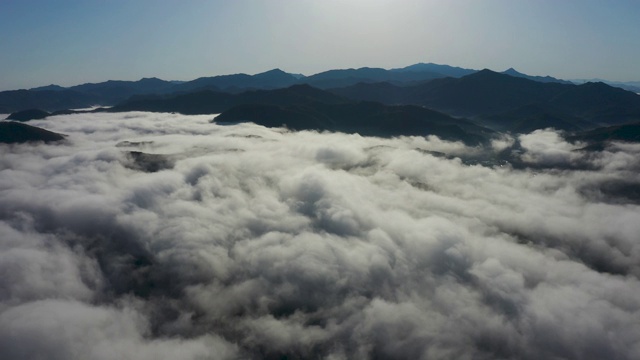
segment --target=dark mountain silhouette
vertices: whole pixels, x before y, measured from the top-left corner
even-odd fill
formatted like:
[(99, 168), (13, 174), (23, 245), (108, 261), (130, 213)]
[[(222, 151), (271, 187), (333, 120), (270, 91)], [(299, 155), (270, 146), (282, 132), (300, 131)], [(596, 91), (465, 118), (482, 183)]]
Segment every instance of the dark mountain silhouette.
[(84, 108), (99, 103), (99, 98), (89, 94), (72, 90), (44, 90), (40, 91), (24, 90), (0, 91), (0, 113), (9, 113), (29, 109), (37, 108), (52, 111), (71, 108)]
[[(329, 90), (335, 94), (356, 100), (380, 101), (389, 104), (411, 104), (424, 106), (457, 116), (471, 117), (482, 125), (491, 126), (501, 130), (508, 129), (522, 131), (554, 125), (559, 128), (570, 129), (583, 129), (605, 124), (618, 124), (640, 119), (640, 96), (602, 83), (589, 83), (581, 85), (565, 84), (551, 82), (545, 83), (498, 73), (486, 69), (460, 78), (449, 78), (437, 79), (419, 85), (403, 87), (387, 83), (366, 84), (362, 83), (348, 87)], [(510, 117), (513, 124), (508, 124)]]
[(447, 65), (442, 65), (430, 63), (419, 63), (417, 64), (411, 65), (403, 68), (391, 69), (391, 71), (396, 72), (411, 72), (415, 73), (420, 72), (427, 72), (441, 75), (438, 77), (454, 77), (456, 78), (464, 76), (469, 75), (478, 71), (479, 70), (467, 69), (458, 67), (454, 67)]
[(137, 81), (115, 81), (111, 80), (101, 83), (88, 83), (71, 87), (69, 89), (90, 95), (99, 100), (101, 105), (112, 105), (125, 100), (134, 95), (145, 94), (150, 94), (161, 93), (169, 91), (176, 85), (174, 83), (156, 78), (144, 78)]
[(477, 116), (502, 112), (533, 103), (541, 102), (561, 91), (562, 84), (550, 83), (544, 83), (497, 73), (485, 68), (484, 70), (457, 79), (451, 78), (438, 79), (428, 83), (409, 88), (410, 99), (421, 105), (429, 106), (442, 111), (465, 116)]
[(588, 83), (576, 86), (567, 86), (564, 91), (549, 99), (548, 104), (557, 108), (562, 111), (579, 116), (593, 122), (605, 125), (619, 124), (627, 122), (640, 120), (640, 95), (615, 87), (600, 82), (598, 83)]
[(640, 122), (625, 124), (616, 126), (602, 127), (591, 130), (578, 133), (568, 137), (569, 140), (574, 141), (581, 141), (589, 143), (592, 146), (602, 147), (603, 144), (612, 141), (635, 142), (635, 143), (640, 142)]
[(108, 110), (113, 112), (132, 111), (175, 112), (186, 114), (213, 114), (220, 113), (240, 104), (265, 104), (282, 106), (301, 105), (312, 102), (333, 103), (347, 102), (346, 99), (322, 90), (314, 88), (308, 85), (295, 85), (287, 88), (271, 90), (260, 90), (248, 91), (238, 94), (209, 91), (209, 90), (186, 94), (167, 96), (152, 96), (132, 98), (128, 101)]
[(64, 140), (64, 136), (44, 129), (18, 122), (10, 121), (0, 121), (0, 143), (5, 143), (9, 144), (14, 143), (37, 142), (39, 141), (49, 143)]
[[(144, 95), (152, 95), (183, 94), (205, 90), (233, 93), (239, 93), (249, 90), (285, 88), (295, 84), (307, 84), (324, 89), (350, 86), (360, 83), (388, 82), (395, 85), (409, 86), (419, 84), (446, 77), (458, 78), (472, 74), (475, 70), (452, 67), (447, 65), (427, 64), (421, 63), (398, 69), (387, 70), (379, 68), (369, 68), (330, 70), (306, 77), (300, 74), (289, 74), (279, 69), (275, 69), (254, 75), (239, 74), (205, 77), (186, 82), (168, 81), (155, 78), (146, 78), (136, 81), (109, 81), (98, 83), (89, 83), (65, 88), (54, 84), (25, 90), (0, 92), (0, 112), (8, 113), (33, 108), (38, 108), (49, 111), (55, 111), (72, 108), (83, 108), (96, 105), (111, 106), (122, 102), (133, 96)], [(528, 77), (534, 79), (546, 80), (548, 77)]]
[(602, 82), (606, 84), (611, 86), (620, 88), (629, 91), (640, 94), (640, 81), (630, 81), (626, 82), (605, 80), (603, 79), (594, 78), (592, 79), (572, 79), (571, 82), (578, 84), (583, 84), (589, 82)]
[(302, 81), (316, 87), (324, 89), (331, 88), (348, 86), (360, 83), (366, 83), (387, 82), (399, 85), (408, 85), (446, 77), (452, 77), (456, 78), (469, 75), (478, 71), (445, 65), (441, 65), (430, 63), (420, 63), (401, 68), (388, 70), (380, 68), (369, 68), (330, 70), (306, 77)]
[[(640, 95), (600, 83), (568, 84), (551, 81), (534, 80), (512, 69), (507, 71), (510, 75), (485, 69), (460, 77), (441, 77), (419, 83), (420, 77), (443, 76), (430, 71), (438, 69), (460, 74), (471, 70), (432, 64), (416, 64), (406, 68), (389, 70), (374, 68), (334, 70), (300, 78), (277, 69), (254, 75), (239, 74), (198, 79), (180, 84), (153, 78), (132, 82), (112, 81), (96, 84), (85, 84), (62, 90), (50, 85), (40, 90), (0, 92), (0, 106), (8, 103), (30, 109), (33, 102), (45, 102), (44, 110), (57, 109), (52, 115), (74, 113), (70, 110), (58, 111), (65, 107), (82, 107), (93, 100), (114, 101), (125, 95), (133, 95), (110, 109), (101, 109), (96, 111), (132, 111), (178, 112), (185, 114), (222, 114), (219, 121), (252, 121), (268, 126), (287, 126), (291, 128), (337, 131), (383, 136), (435, 134), (449, 140), (461, 139), (468, 143), (477, 143), (488, 136), (488, 129), (521, 133), (549, 127), (572, 132), (640, 121)], [(325, 91), (306, 84), (351, 83), (364, 80), (345, 87)], [(48, 115), (46, 111), (31, 110), (11, 116), (24, 120)], [(209, 90), (189, 91), (201, 87), (226, 88), (226, 92)], [(475, 123), (450, 117), (444, 113), (459, 117), (469, 118)], [(240, 91), (246, 87), (266, 88)]]
[(445, 140), (462, 141), (469, 145), (477, 145), (486, 142), (493, 132), (463, 119), (456, 119), (444, 114), (420, 107), (408, 105), (402, 106), (388, 106), (374, 102), (356, 102), (354, 103), (313, 103), (284, 107), (272, 105), (257, 105), (253, 104), (241, 105), (224, 112), (215, 118), (214, 122), (250, 122), (269, 127), (287, 127), (294, 130), (310, 130), (355, 133), (366, 136), (390, 137), (395, 136), (420, 136), (435, 135)]
[(298, 83), (298, 78), (279, 69), (276, 69), (254, 75), (240, 74), (226, 75), (210, 77), (203, 77), (174, 86), (172, 91), (187, 92), (197, 90), (202, 90), (227, 91), (236, 92), (248, 89), (271, 89), (287, 87)]
[(396, 71), (379, 68), (371, 68), (365, 67), (357, 69), (349, 69), (331, 70), (323, 72), (301, 79), (301, 82), (323, 89), (348, 86), (363, 82), (367, 83), (384, 82), (389, 82), (397, 84), (403, 84), (419, 82), (441, 78), (446, 75), (429, 71)]
[(359, 101), (375, 101), (390, 105), (395, 104), (418, 104), (418, 102), (411, 99), (411, 91), (406, 87), (385, 82), (369, 83), (361, 82), (354, 85), (338, 88), (327, 89), (327, 91), (346, 98)]
[(506, 131), (514, 133), (528, 133), (538, 129), (549, 128), (566, 131), (577, 131), (598, 126), (591, 122), (582, 119), (578, 117), (565, 114), (552, 107), (543, 105), (538, 103), (523, 106), (503, 113), (487, 116), (482, 118), (481, 123), (486, 126), (498, 131)]
[(37, 119), (41, 119), (45, 118), (51, 114), (47, 112), (39, 109), (30, 109), (12, 113), (6, 118), (7, 120), (24, 121), (32, 120)]
[(478, 144), (486, 141), (494, 132), (463, 119), (456, 119), (441, 113), (417, 106), (389, 106), (374, 102), (361, 102), (351, 101), (323, 90), (317, 89), (305, 84), (292, 86), (288, 88), (271, 90), (256, 90), (235, 94), (207, 91), (171, 96), (140, 97), (106, 110), (114, 112), (129, 111), (177, 112), (185, 114), (206, 114), (223, 113), (216, 118), (216, 122), (236, 122), (249, 121), (266, 126), (275, 127), (285, 126), (297, 130), (305, 130), (336, 131), (376, 136), (423, 135), (433, 134), (448, 140), (461, 140), (468, 144)]
[(50, 85), (33, 88), (32, 88), (28, 90), (37, 91), (44, 91), (48, 90), (53, 91), (62, 91), (67, 89), (59, 85), (51, 84)]
[[(413, 86), (402, 87), (386, 84), (362, 84), (340, 89), (331, 89), (330, 91), (339, 95), (358, 100), (375, 100), (393, 103), (413, 104), (427, 106), (443, 112), (464, 116), (475, 116), (502, 112), (529, 104), (543, 101), (550, 96), (560, 92), (559, 84), (547, 84), (501, 74), (486, 69), (460, 78), (446, 78), (436, 79), (429, 82)], [(373, 94), (376, 98), (367, 98)]]
[(570, 81), (568, 81), (559, 79), (549, 76), (536, 76), (528, 75), (521, 73), (517, 71), (513, 68), (510, 68), (506, 70), (501, 73), (504, 74), (509, 75), (515, 77), (520, 77), (540, 82), (554, 82), (568, 84), (574, 84)]

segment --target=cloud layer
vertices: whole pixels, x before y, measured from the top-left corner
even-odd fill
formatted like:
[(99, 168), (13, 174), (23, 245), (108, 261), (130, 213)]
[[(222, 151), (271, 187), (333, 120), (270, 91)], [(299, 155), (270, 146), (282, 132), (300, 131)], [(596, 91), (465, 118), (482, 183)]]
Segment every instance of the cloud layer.
[[(251, 125), (222, 126), (210, 123), (211, 117), (168, 114), (126, 113), (58, 116), (29, 123), (69, 135), (64, 145), (1, 145), (0, 170), (0, 358), (105, 359), (233, 359), (237, 358), (418, 359), (537, 359), (541, 358), (632, 359), (640, 357), (640, 195), (640, 147), (615, 143), (600, 153), (583, 153), (549, 129), (496, 143), (496, 151), (510, 151), (528, 167), (516, 169), (499, 161), (496, 153), (430, 138), (377, 139), (343, 134), (295, 133)], [(465, 160), (482, 158), (486, 166), (471, 165)]]

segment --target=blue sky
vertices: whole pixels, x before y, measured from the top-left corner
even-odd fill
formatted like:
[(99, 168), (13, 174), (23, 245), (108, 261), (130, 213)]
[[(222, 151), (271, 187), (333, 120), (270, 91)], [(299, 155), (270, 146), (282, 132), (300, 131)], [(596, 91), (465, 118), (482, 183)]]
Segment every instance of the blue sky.
[(111, 79), (132, 80), (154, 76), (169, 80), (190, 80), (198, 77), (242, 72), (252, 74), (276, 68), (307, 75), (334, 68), (369, 67), (401, 67), (420, 62), (432, 62), (477, 69), (488, 68), (499, 71), (512, 67), (531, 75), (550, 75), (561, 78), (601, 78), (620, 81), (640, 80), (640, 0), (601, 1), (597, 0), (536, 0), (524, 1), (502, 0), (238, 0), (231, 1), (147, 0), (0, 0), (0, 90), (27, 88), (54, 83), (65, 86)]

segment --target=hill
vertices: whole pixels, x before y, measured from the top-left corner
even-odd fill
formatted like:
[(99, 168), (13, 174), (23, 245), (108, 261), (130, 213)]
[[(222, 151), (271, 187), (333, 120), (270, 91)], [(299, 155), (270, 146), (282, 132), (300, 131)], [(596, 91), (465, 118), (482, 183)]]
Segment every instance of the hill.
[(209, 90), (231, 92), (237, 92), (249, 89), (271, 89), (287, 87), (298, 83), (298, 78), (279, 69), (274, 69), (269, 71), (253, 75), (243, 74), (224, 75), (211, 77), (203, 77), (177, 85), (172, 88), (172, 92), (188, 92), (202, 90)]
[(234, 107), (220, 114), (214, 121), (219, 123), (232, 122), (250, 122), (269, 127), (285, 127), (295, 130), (310, 130), (355, 133), (365, 136), (389, 137), (398, 136), (422, 136), (435, 135), (443, 139), (453, 141), (460, 141), (472, 146), (487, 142), (494, 132), (463, 119), (456, 119), (444, 114), (416, 106), (388, 106), (373, 102), (357, 102), (355, 103), (311, 103), (304, 105), (284, 106), (247, 104)]
[(44, 129), (13, 121), (0, 121), (0, 143), (12, 144), (13, 143), (38, 142), (44, 142), (46, 143), (64, 140), (64, 136)]
[[(445, 65), (419, 63), (402, 68), (388, 70), (380, 68), (338, 69), (321, 72), (310, 76), (288, 73), (279, 69), (275, 69), (253, 75), (238, 74), (203, 77), (185, 82), (167, 81), (156, 78), (145, 78), (135, 81), (110, 80), (98, 83), (87, 83), (66, 88), (53, 84), (26, 90), (6, 91), (0, 92), (0, 112), (8, 113), (33, 108), (37, 108), (52, 112), (64, 109), (89, 107), (97, 105), (110, 106), (118, 104), (134, 96), (181, 94), (209, 90), (217, 92), (240, 93), (249, 90), (268, 90), (288, 87), (297, 84), (306, 84), (323, 89), (351, 86), (362, 82), (367, 83), (387, 82), (399, 86), (408, 86), (420, 84), (447, 77), (459, 78), (473, 74), (478, 71)], [(519, 73), (514, 70), (512, 74), (535, 80), (550, 81), (551, 77), (534, 77)]]
[[(600, 125), (611, 125), (640, 120), (640, 95), (600, 83), (588, 83), (580, 85), (534, 81), (529, 79), (498, 73), (486, 69), (460, 78), (443, 78), (412, 86), (403, 87), (388, 83), (368, 84), (364, 83), (342, 88), (329, 89), (332, 93), (355, 100), (381, 101), (387, 104), (409, 104), (425, 106), (443, 112), (457, 116), (471, 117), (483, 126), (494, 126), (499, 123), (498, 129), (536, 129), (556, 122), (563, 128), (583, 129)], [(510, 125), (506, 114), (512, 116)]]
[(589, 131), (580, 132), (568, 137), (569, 140), (574, 141), (580, 141), (589, 143), (592, 148), (603, 148), (605, 143), (613, 141), (631, 142), (640, 143), (640, 122), (633, 123), (615, 126), (597, 128)]
[(24, 121), (32, 120), (37, 119), (41, 119), (45, 118), (51, 114), (47, 112), (39, 109), (30, 109), (12, 113), (6, 118), (7, 120)]
[(52, 111), (71, 108), (84, 108), (99, 103), (99, 99), (90, 94), (73, 90), (13, 90), (9, 91), (4, 91), (0, 92), (0, 113), (10, 113), (27, 109), (37, 108)]
[(311, 102), (336, 103), (345, 102), (348, 100), (338, 96), (307, 85), (295, 85), (287, 88), (271, 90), (257, 90), (234, 94), (212, 91), (208, 90), (178, 95), (143, 97), (133, 98), (128, 101), (108, 110), (113, 112), (132, 111), (175, 112), (186, 114), (218, 114), (240, 104), (265, 104), (282, 106), (299, 105)]
[(518, 72), (518, 71), (513, 68), (509, 68), (501, 73), (515, 77), (519, 77), (540, 82), (554, 82), (568, 84), (573, 84), (572, 82), (555, 78), (550, 76), (533, 76)]

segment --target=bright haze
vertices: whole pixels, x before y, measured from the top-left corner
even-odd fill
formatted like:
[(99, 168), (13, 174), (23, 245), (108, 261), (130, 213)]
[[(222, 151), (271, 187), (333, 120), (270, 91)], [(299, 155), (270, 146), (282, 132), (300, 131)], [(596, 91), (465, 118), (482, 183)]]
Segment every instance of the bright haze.
[(640, 4), (633, 0), (605, 2), (595, 0), (581, 1), (522, 1), (498, 0), (476, 1), (386, 1), (382, 0), (334, 1), (152, 1), (8, 0), (0, 3), (0, 90), (20, 89), (52, 84), (65, 86), (109, 80), (136, 80), (142, 77), (157, 77), (169, 80), (190, 80), (198, 77), (243, 72), (252, 74), (278, 67), (288, 72), (309, 75), (330, 69), (368, 66), (389, 68), (401, 67), (420, 62), (434, 62), (475, 69), (489, 68), (498, 71), (513, 67), (528, 74), (570, 79), (599, 78), (618, 81), (636, 81), (639, 77)]

